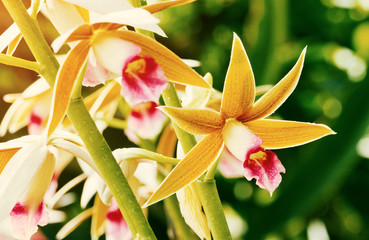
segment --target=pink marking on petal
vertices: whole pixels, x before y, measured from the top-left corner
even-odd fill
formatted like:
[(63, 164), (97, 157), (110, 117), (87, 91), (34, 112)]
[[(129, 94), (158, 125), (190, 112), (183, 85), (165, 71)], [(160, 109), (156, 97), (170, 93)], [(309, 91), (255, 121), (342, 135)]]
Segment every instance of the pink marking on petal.
[(12, 234), (14, 238), (21, 239), (29, 239), (35, 233), (36, 233), (38, 228), (37, 225), (41, 226), (45, 226), (48, 222), (48, 215), (47, 210), (45, 205), (42, 201), (36, 209), (31, 209), (24, 204), (18, 202), (14, 207), (10, 214), (12, 223)]
[(29, 118), (28, 131), (30, 135), (37, 135), (42, 133), (42, 124), (43, 120), (42, 117), (34, 112), (32, 112)]
[(132, 236), (127, 224), (122, 215), (119, 209), (117, 204), (113, 198), (111, 204), (111, 205), (106, 216), (107, 221), (106, 222), (106, 239), (109, 240), (131, 240)]
[(136, 105), (143, 102), (152, 101), (158, 103), (158, 101), (162, 91), (168, 86), (166, 78), (163, 71), (153, 58), (149, 56), (139, 57), (141, 56), (136, 56), (126, 63), (123, 69), (122, 74), (122, 89), (121, 93), (128, 103), (132, 105)]
[(131, 141), (135, 142), (138, 140), (137, 137), (145, 139), (151, 139), (158, 135), (162, 129), (163, 124), (166, 118), (164, 114), (159, 110), (157, 108), (158, 105), (154, 102), (147, 102), (138, 105), (132, 108), (131, 112), (127, 120), (127, 129), (126, 134)]
[(256, 179), (256, 184), (261, 188), (265, 189), (269, 191), (271, 196), (274, 191), (279, 185), (282, 179), (280, 173), (285, 173), (285, 169), (275, 153), (269, 150), (267, 151), (261, 147), (249, 152), (246, 157), (246, 159), (243, 165), (245, 170), (244, 174), (247, 180), (251, 181), (252, 177)]
[(110, 71), (105, 68), (97, 61), (95, 66), (89, 61), (88, 61), (82, 85), (85, 86), (89, 87), (93, 87), (99, 84), (104, 83), (105, 83), (106, 80), (110, 79)]

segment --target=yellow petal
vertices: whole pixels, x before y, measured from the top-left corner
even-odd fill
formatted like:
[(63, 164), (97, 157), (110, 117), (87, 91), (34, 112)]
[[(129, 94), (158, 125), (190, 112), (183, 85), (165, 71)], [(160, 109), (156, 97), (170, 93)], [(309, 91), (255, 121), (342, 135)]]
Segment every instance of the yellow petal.
[(249, 121), (257, 119), (264, 118), (272, 114), (289, 96), (294, 90), (298, 82), (303, 66), (305, 56), (306, 52), (306, 46), (300, 56), (296, 64), (284, 78), (270, 90), (261, 97), (253, 106), (250, 111), (245, 113), (239, 120), (244, 121)]
[(196, 1), (197, 0), (172, 0), (174, 1), (170, 1), (160, 2), (144, 6), (142, 8), (150, 12), (151, 13), (155, 13), (171, 7), (182, 5)]
[(13, 54), (22, 38), (22, 35), (20, 34), (10, 42), (7, 49), (7, 53), (5, 54), (9, 55), (13, 55)]
[(212, 110), (204, 109), (188, 109), (169, 107), (160, 107), (159, 109), (166, 113), (175, 123), (185, 131), (194, 134), (208, 134), (221, 129), (225, 122), (218, 112)]
[(10, 148), (8, 149), (0, 149), (0, 175), (1, 173), (2, 172), (6, 165), (9, 161), (15, 154), (21, 148)]
[(173, 125), (167, 124), (169, 125), (165, 128), (158, 141), (156, 152), (165, 156), (172, 157), (173, 157), (175, 152), (177, 141), (177, 137), (172, 126)]
[(131, 31), (118, 31), (114, 33), (116, 37), (120, 38), (124, 40), (129, 41), (137, 45), (142, 48), (141, 55), (149, 55), (154, 58), (156, 62), (160, 65), (169, 81), (182, 84), (190, 85), (207, 88), (211, 88), (211, 86), (196, 72), (186, 64), (176, 55), (166, 47), (156, 41), (141, 34)]
[(80, 42), (77, 46), (70, 51), (64, 63), (59, 70), (56, 81), (54, 89), (53, 99), (51, 113), (47, 127), (48, 131), (48, 135), (49, 137), (63, 119), (66, 113), (69, 103), (73, 88), (78, 77), (85, 62), (89, 52), (90, 47), (88, 39)]
[(204, 173), (212, 164), (219, 156), (224, 146), (222, 138), (221, 131), (218, 131), (214, 133), (207, 136), (200, 141), (181, 161), (166, 178), (159, 187), (145, 204), (143, 207), (146, 207), (163, 199), (171, 195), (194, 181)]
[(252, 106), (255, 96), (255, 86), (254, 77), (250, 63), (245, 50), (239, 37), (234, 33), (234, 38), (230, 63), (226, 77), (223, 92), (221, 107), (221, 113), (228, 118), (234, 118), (240, 116)]
[(98, 194), (96, 194), (94, 202), (92, 217), (91, 226), (91, 235), (92, 239), (98, 239), (100, 236), (104, 234), (105, 230), (106, 213), (108, 212), (109, 206), (105, 205), (101, 200)]
[(283, 148), (301, 145), (318, 139), (327, 135), (334, 134), (336, 133), (325, 125), (321, 124), (317, 124), (300, 122), (279, 120), (271, 120), (264, 119), (260, 120), (252, 121), (244, 123), (252, 132), (263, 140), (262, 147), (269, 149), (274, 149)]
[(62, 46), (66, 43), (75, 41), (82, 40), (90, 39), (93, 34), (93, 28), (91, 25), (87, 24), (83, 24), (79, 26), (64, 33), (54, 40), (52, 44), (51, 45), (54, 51), (54, 52), (58, 52)]
[(90, 208), (80, 213), (72, 219), (66, 224), (62, 227), (56, 235), (56, 239), (63, 239), (66, 237), (73, 231), (81, 224), (91, 216), (93, 212), (93, 208)]

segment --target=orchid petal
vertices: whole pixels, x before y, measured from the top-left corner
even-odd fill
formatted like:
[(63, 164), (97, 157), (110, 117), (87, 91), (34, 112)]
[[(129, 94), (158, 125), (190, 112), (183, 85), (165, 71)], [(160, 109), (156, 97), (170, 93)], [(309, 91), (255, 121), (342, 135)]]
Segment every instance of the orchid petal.
[(49, 1), (45, 4), (43, 9), (46, 14), (49, 18), (59, 33), (62, 34), (66, 33), (69, 30), (76, 27), (77, 26), (85, 23), (84, 19), (82, 17), (76, 8), (72, 5), (62, 0), (52, 0), (51, 2)]
[(195, 0), (171, 0), (173, 1), (169, 1), (159, 2), (148, 5), (143, 6), (142, 8), (150, 12), (151, 13), (156, 13), (160, 11), (164, 10), (168, 8), (182, 5), (194, 2)]
[(165, 120), (167, 119), (163, 113), (157, 109), (157, 104), (153, 102), (147, 102), (136, 106), (132, 109), (130, 114), (127, 120), (127, 130), (141, 138), (146, 139), (152, 139), (160, 133), (162, 129)]
[(163, 70), (165, 74), (169, 81), (171, 81), (182, 84), (190, 85), (207, 88), (211, 88), (211, 86), (196, 72), (192, 69), (186, 64), (176, 55), (171, 51), (156, 41), (150, 38), (138, 33), (131, 31), (118, 31), (113, 33), (115, 37), (128, 41), (135, 44), (142, 49), (141, 55), (148, 55), (154, 58), (155, 60)]
[(230, 152), (227, 147), (225, 147), (220, 157), (219, 169), (223, 176), (227, 177), (228, 178), (238, 178), (244, 176), (244, 169), (242, 168), (242, 164), (243, 164), (241, 160), (237, 158), (231, 153)]
[(254, 153), (249, 155), (249, 158), (245, 160), (244, 165), (245, 173), (244, 173), (247, 180), (250, 181), (254, 178), (256, 179), (256, 184), (261, 188), (265, 189), (269, 191), (271, 196), (274, 191), (279, 185), (282, 179), (280, 173), (285, 173), (285, 169), (278, 158), (274, 152), (270, 151), (266, 151), (260, 148), (259, 151), (255, 151)]
[(10, 148), (6, 149), (0, 149), (0, 174), (1, 174), (3, 170), (12, 157), (21, 149), (19, 148)]
[(7, 53), (5, 54), (9, 55), (13, 55), (13, 54), (20, 42), (22, 38), (22, 35), (20, 34), (14, 39), (12, 39), (14, 40), (10, 42), (7, 49)]
[(0, 35), (0, 52), (3, 52), (4, 49), (8, 47), (11, 42), (18, 37), (21, 32), (20, 31), (18, 27), (14, 22), (11, 26)]
[[(86, 104), (87, 110), (88, 108), (91, 115), (92, 116), (93, 116), (99, 111), (116, 100), (120, 97), (121, 86), (116, 81), (112, 81), (112, 82), (108, 84), (102, 88), (98, 95), (95, 96), (97, 97), (95, 100), (92, 105)], [(88, 98), (85, 98), (86, 101), (91, 101), (86, 99)], [(91, 94), (89, 97), (91, 96), (92, 98)]]
[(277, 109), (278, 109), (294, 90), (298, 82), (303, 66), (305, 56), (306, 52), (306, 46), (300, 56), (296, 64), (284, 78), (270, 90), (261, 97), (253, 106), (250, 111), (243, 113), (245, 114), (238, 119), (244, 121), (249, 121), (264, 118), (270, 115)]
[(10, 212), (20, 198), (26, 190), (30, 184), (40, 168), (46, 156), (47, 152), (46, 146), (39, 143), (31, 144), (20, 149), (10, 160), (3, 170), (0, 176), (0, 199), (1, 203), (0, 214), (0, 219), (4, 219)]
[(158, 141), (156, 152), (165, 156), (169, 156), (170, 157), (174, 156), (176, 146), (177, 142), (177, 137), (172, 126), (169, 123), (162, 133)]
[(90, 208), (80, 213), (71, 220), (66, 224), (62, 227), (56, 235), (56, 239), (62, 239), (69, 235), (72, 231), (76, 229), (81, 223), (91, 216), (93, 212), (93, 208)]
[(87, 24), (83, 24), (69, 30), (62, 34), (57, 38), (55, 39), (51, 45), (52, 48), (55, 53), (59, 51), (60, 49), (65, 43), (70, 42), (90, 39), (93, 34), (93, 29), (91, 25)]
[(117, 240), (119, 239), (124, 240), (128, 240), (132, 239), (132, 235), (128, 226), (121, 213), (115, 200), (113, 199), (112, 199), (108, 212), (106, 215), (106, 239), (109, 240)]
[[(213, 91), (206, 89), (193, 86), (186, 86), (185, 93), (181, 100), (182, 100), (182, 106), (185, 108), (192, 108), (201, 109), (205, 108), (205, 107), (208, 102)], [(213, 81), (213, 79), (210, 73), (208, 73), (204, 76), (204, 80), (205, 80), (210, 84), (208, 85), (212, 85)]]
[(248, 111), (252, 105), (255, 97), (255, 86), (254, 77), (250, 63), (245, 50), (239, 37), (234, 33), (234, 38), (233, 42), (232, 53), (230, 63), (224, 84), (223, 95), (221, 106), (221, 114), (228, 118), (235, 118)]
[(199, 237), (201, 239), (211, 239), (210, 229), (209, 228), (207, 219), (203, 210), (203, 206), (202, 206), (200, 198), (196, 188), (194, 184), (191, 184), (186, 187), (180, 190), (176, 193), (180, 208), (181, 213), (185, 220), (185, 221), (193, 230)]
[(277, 149), (289, 147), (297, 146), (314, 141), (320, 138), (331, 134), (335, 134), (335, 132), (325, 125), (321, 124), (307, 123), (291, 121), (277, 120), (272, 120), (263, 119), (244, 123), (253, 133), (263, 139), (262, 147), (269, 149)]
[(237, 158), (241, 161), (245, 161), (244, 160), (248, 154), (258, 148), (262, 144), (262, 139), (257, 136), (253, 133), (246, 127), (240, 122), (235, 120), (228, 120), (223, 130), (223, 136), (224, 142), (229, 151)]
[(92, 65), (90, 61), (88, 61), (87, 64), (86, 70), (83, 81), (82, 85), (85, 86), (89, 87), (93, 87), (99, 84), (103, 83), (110, 78), (110, 74), (108, 70), (103, 67), (98, 61), (96, 64), (96, 66)]
[(24, 99), (28, 99), (36, 97), (42, 94), (51, 89), (50, 86), (44, 78), (39, 78), (39, 79), (32, 83), (27, 89), (23, 91), (22, 96)]
[[(87, 207), (87, 205), (89, 202), (97, 192), (96, 182), (99, 181), (101, 181), (101, 179), (95, 172), (91, 173), (85, 181), (84, 185), (83, 186), (83, 190), (81, 196), (80, 204), (83, 209)], [(97, 194), (96, 197), (98, 196)]]
[(105, 68), (114, 73), (118, 75), (122, 75), (122, 70), (130, 60), (137, 56), (141, 52), (141, 48), (135, 44), (128, 41), (122, 40), (118, 38), (113, 37), (112, 35), (107, 33), (108, 34), (100, 34), (96, 37), (92, 43), (93, 52), (97, 59)]
[(108, 212), (109, 206), (108, 206), (103, 203), (98, 195), (95, 196), (95, 197), (91, 222), (91, 238), (94, 239), (99, 239), (100, 236), (104, 234), (105, 230), (106, 214)]
[(143, 9), (137, 8), (121, 11), (117, 11), (104, 15), (92, 22), (95, 23), (115, 23), (124, 25), (128, 25), (133, 27), (142, 29), (154, 32), (164, 37), (166, 36), (162, 29), (157, 25), (161, 21), (152, 15), (147, 11)]
[(161, 184), (159, 187), (145, 204), (144, 207), (146, 207), (163, 199), (171, 195), (194, 181), (199, 177), (214, 163), (221, 153), (223, 146), (221, 131), (217, 131), (203, 138), (180, 162), (171, 172)]
[(52, 107), (47, 128), (47, 135), (50, 136), (52, 132), (56, 129), (59, 124), (63, 119), (66, 113), (74, 86), (82, 69), (88, 55), (90, 47), (89, 41), (85, 40), (86, 41), (82, 41), (69, 52), (67, 58), (64, 63), (61, 67), (58, 73), (53, 95)]
[(129, 1), (115, 0), (104, 1), (96, 0), (65, 0), (63, 1), (68, 2), (79, 6), (86, 9), (91, 10), (97, 13), (102, 14), (106, 14), (114, 12), (134, 8), (127, 2)]
[(17, 203), (10, 214), (12, 223), (12, 234), (14, 238), (19, 239), (30, 239), (32, 235), (36, 233), (38, 228), (37, 225), (41, 226), (45, 226), (48, 222), (48, 213), (45, 205), (42, 201), (37, 209), (30, 209), (28, 206), (21, 203)]
[(169, 107), (159, 107), (164, 112), (180, 127), (185, 131), (194, 134), (208, 134), (218, 130), (222, 128), (225, 122), (219, 113), (215, 111), (206, 109), (188, 109)]

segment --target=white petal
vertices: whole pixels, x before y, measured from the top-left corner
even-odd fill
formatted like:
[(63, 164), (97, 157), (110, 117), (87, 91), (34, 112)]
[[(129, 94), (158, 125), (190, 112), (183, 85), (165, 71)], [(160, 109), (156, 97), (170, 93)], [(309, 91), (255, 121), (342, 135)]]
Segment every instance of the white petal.
[(4, 219), (9, 214), (16, 203), (21, 197), (26, 190), (45, 159), (47, 152), (47, 147), (40, 142), (36, 142), (33, 144), (25, 147), (19, 150), (13, 157), (6, 166), (0, 176), (0, 219)]
[(44, 78), (40, 78), (34, 82), (22, 93), (22, 97), (25, 99), (30, 98), (32, 98), (41, 94), (50, 89), (50, 87), (47, 82)]
[(101, 179), (96, 173), (92, 173), (94, 174), (89, 175), (84, 184), (83, 189), (81, 196), (81, 201), (80, 203), (82, 208), (86, 208), (86, 207), (88, 203), (96, 193), (97, 191), (97, 189), (96, 182), (101, 181)]
[(51, 0), (53, 1), (48, 1), (48, 3), (44, 6), (43, 11), (49, 18), (60, 34), (63, 34), (69, 30), (76, 27), (77, 26), (85, 23), (83, 19), (76, 9), (73, 5), (61, 0)]
[(0, 39), (0, 52), (2, 52), (11, 42), (12, 41), (21, 33), (18, 27), (14, 22), (6, 31), (1, 34)]
[(162, 29), (157, 25), (161, 21), (155, 17), (149, 12), (143, 9), (136, 8), (128, 10), (120, 11), (115, 11), (104, 16), (100, 17), (93, 21), (93, 23), (101, 22), (105, 22), (122, 24), (154, 32), (162, 36), (166, 36)]
[(229, 151), (237, 158), (242, 161), (244, 161), (249, 151), (256, 148), (260, 146), (262, 142), (262, 140), (254, 134), (245, 126), (241, 122), (231, 119), (233, 120), (228, 120), (223, 130), (223, 136), (224, 142)]
[(92, 48), (95, 55), (97, 59), (105, 68), (114, 73), (120, 76), (126, 61), (136, 56), (141, 52), (141, 48), (132, 43), (116, 38), (112, 38), (105, 34), (100, 34), (92, 44)]
[(124, 0), (110, 0), (106, 1), (96, 0), (65, 0), (63, 1), (68, 2), (77, 5), (86, 9), (91, 10), (97, 13), (102, 14), (106, 14), (117, 11), (134, 8), (133, 7), (133, 6), (128, 3), (128, 1)]

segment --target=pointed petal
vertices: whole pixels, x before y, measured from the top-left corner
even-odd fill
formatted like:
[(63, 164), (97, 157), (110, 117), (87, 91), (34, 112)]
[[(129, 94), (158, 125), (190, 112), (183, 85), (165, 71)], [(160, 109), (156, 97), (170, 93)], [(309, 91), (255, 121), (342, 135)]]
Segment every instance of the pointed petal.
[[(99, 89), (99, 93), (98, 95), (93, 94), (97, 91), (85, 98), (85, 102), (87, 109), (89, 109), (91, 116), (93, 116), (99, 111), (113, 102), (118, 99), (121, 95), (120, 96), (121, 87), (118, 82), (114, 81), (110, 82), (110, 83)], [(96, 99), (95, 100), (93, 95), (95, 95)]]
[(7, 51), (7, 53), (5, 54), (9, 55), (13, 55), (14, 51), (15, 51), (22, 38), (22, 36), (20, 33), (14, 40), (9, 43)]
[(195, 186), (195, 184), (191, 184), (186, 187), (180, 190), (176, 193), (180, 208), (181, 213), (184, 218), (186, 223), (190, 226), (199, 237), (201, 239), (211, 239), (210, 228), (209, 230), (208, 222), (203, 209), (199, 195)]
[(241, 161), (243, 161), (249, 153), (260, 147), (261, 143), (262, 143), (262, 139), (257, 136), (253, 133), (246, 127), (240, 122), (235, 120), (228, 120), (223, 130), (223, 137), (225, 145), (230, 152), (237, 158)]
[(161, 94), (164, 89), (168, 87), (168, 83), (163, 71), (153, 58), (149, 56), (139, 57), (141, 56), (137, 56), (128, 62), (127, 62), (122, 71), (122, 87), (121, 94), (130, 105), (135, 105), (143, 103), (152, 101), (158, 103)]
[(62, 46), (66, 43), (75, 41), (82, 40), (90, 39), (93, 34), (93, 29), (91, 25), (87, 24), (83, 24), (69, 30), (62, 34), (57, 38), (55, 39), (51, 45), (52, 48), (55, 53), (59, 51)]
[(155, 17), (147, 11), (143, 9), (137, 8), (126, 10), (121, 11), (117, 11), (104, 15), (101, 17), (96, 19), (93, 23), (111, 23), (122, 24), (122, 26), (127, 25), (138, 28), (154, 32), (164, 37), (166, 36), (162, 29), (157, 25), (161, 21)]
[(0, 174), (1, 174), (3, 170), (9, 161), (20, 149), (21, 148), (10, 148), (6, 149), (0, 149)]
[(69, 103), (73, 88), (80, 74), (89, 52), (90, 46), (89, 41), (85, 40), (86, 41), (82, 41), (69, 52), (67, 58), (64, 63), (59, 70), (56, 81), (54, 89), (53, 97), (52, 106), (51, 112), (47, 128), (47, 135), (50, 136), (52, 132), (56, 129), (59, 124), (63, 119), (66, 113)]
[(255, 86), (254, 77), (250, 63), (245, 50), (239, 37), (235, 33), (234, 36), (231, 59), (224, 86), (221, 107), (221, 114), (228, 118), (234, 118), (239, 116), (249, 110), (253, 103), (255, 96)]
[(182, 5), (190, 3), (195, 1), (197, 0), (173, 0), (171, 1), (159, 2), (144, 6), (142, 8), (150, 12), (151, 13), (156, 13), (160, 11), (164, 10), (168, 8)]
[[(185, 108), (190, 108), (201, 109), (205, 108), (207, 103), (208, 103), (210, 98), (213, 91), (209, 89), (207, 89), (191, 86), (186, 86), (185, 93), (182, 98), (182, 106)], [(204, 76), (204, 80), (205, 80), (210, 84), (208, 85), (212, 85), (213, 81), (213, 79), (210, 73), (208, 73)]]
[(94, 0), (65, 0), (63, 1), (68, 2), (77, 5), (86, 9), (91, 10), (97, 13), (102, 14), (106, 14), (117, 11), (134, 8), (127, 2), (129, 1), (113, 0), (106, 1)]
[(154, 58), (156, 62), (160, 65), (169, 81), (189, 85), (207, 88), (211, 88), (211, 86), (196, 72), (187, 65), (176, 55), (171, 51), (156, 41), (141, 34), (131, 31), (118, 31), (114, 33), (114, 36), (133, 43), (141, 47), (142, 51), (141, 55), (148, 55)]
[[(95, 173), (91, 173), (86, 180), (83, 187), (83, 191), (82, 191), (80, 204), (83, 209), (87, 207), (87, 205), (94, 195), (99, 196), (95, 193), (97, 193), (97, 189), (96, 184), (97, 181), (100, 181), (99, 176)], [(96, 197), (95, 200), (96, 202)]]
[(62, 227), (56, 235), (56, 239), (62, 239), (69, 235), (72, 231), (76, 229), (80, 224), (91, 216), (93, 212), (93, 208), (90, 208), (80, 213), (71, 220), (66, 224)]
[(225, 122), (218, 112), (212, 110), (204, 109), (188, 109), (169, 107), (160, 107), (160, 111), (161, 110), (167, 114), (175, 123), (185, 131), (194, 134), (208, 134), (218, 130), (222, 128)]
[(177, 137), (172, 126), (169, 123), (162, 133), (158, 141), (156, 152), (165, 156), (171, 157), (174, 156), (175, 151), (177, 142)]
[(4, 219), (11, 211), (12, 209), (19, 200), (30, 184), (32, 180), (40, 168), (46, 156), (47, 152), (47, 148), (39, 143), (35, 143), (22, 148), (14, 155), (5, 167), (2, 172), (0, 176), (0, 206), (1, 204), (0, 213), (0, 219)]
[(172, 171), (161, 184), (159, 187), (145, 204), (144, 207), (146, 207), (163, 199), (171, 195), (194, 181), (204, 173), (212, 164), (219, 156), (223, 148), (223, 143), (222, 138), (221, 131), (217, 131), (203, 138), (181, 161)]
[(300, 56), (296, 64), (284, 78), (270, 90), (266, 93), (254, 104), (252, 108), (249, 112), (245, 112), (245, 114), (238, 119), (244, 121), (249, 121), (257, 119), (264, 118), (270, 115), (277, 109), (278, 109), (294, 90), (298, 82), (303, 66), (305, 56), (306, 52), (306, 46)]
[(111, 34), (106, 33), (102, 33), (95, 37), (93, 43), (92, 41), (92, 46), (93, 52), (96, 58), (102, 65), (104, 67), (110, 71), (120, 76), (122, 74), (122, 70), (127, 64), (130, 61), (135, 57), (141, 52), (141, 48), (135, 44), (112, 36)]
[(308, 123), (291, 121), (277, 120), (272, 120), (263, 119), (244, 123), (254, 134), (260, 137), (263, 141), (262, 146), (268, 149), (276, 149), (297, 146), (310, 142), (331, 134), (335, 134), (335, 132), (325, 125), (321, 124)]
[(106, 214), (108, 212), (109, 206), (108, 206), (103, 203), (98, 195), (95, 196), (95, 197), (93, 209), (91, 225), (91, 235), (92, 239), (99, 239), (100, 236), (104, 234), (105, 230)]
[(246, 180), (251, 181), (254, 177), (256, 180), (256, 184), (261, 188), (265, 189), (269, 191), (271, 196), (274, 191), (279, 185), (282, 179), (280, 173), (285, 173), (285, 169), (278, 158), (274, 152), (270, 151), (266, 151), (261, 148), (248, 156), (244, 163), (245, 174)]
[(17, 36), (21, 33), (18, 27), (14, 22), (10, 27), (3, 32), (0, 37), (0, 52), (3, 52), (4, 49), (8, 47), (8, 46), (13, 40), (17, 38)]

